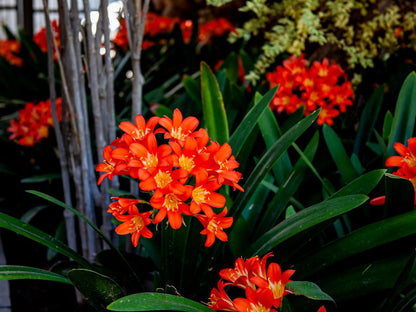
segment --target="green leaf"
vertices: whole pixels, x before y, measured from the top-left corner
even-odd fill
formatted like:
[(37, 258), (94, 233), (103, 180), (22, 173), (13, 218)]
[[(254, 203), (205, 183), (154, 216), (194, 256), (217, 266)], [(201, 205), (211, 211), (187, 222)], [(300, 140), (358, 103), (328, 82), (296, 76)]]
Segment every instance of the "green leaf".
[(365, 106), (360, 119), (359, 126), (356, 137), (353, 152), (355, 155), (360, 156), (362, 148), (366, 145), (370, 138), (372, 131), (377, 120), (384, 96), (384, 85), (381, 85), (371, 96)]
[(220, 94), (218, 83), (213, 73), (209, 67), (205, 62), (201, 62), (201, 82), (202, 104), (204, 125), (208, 132), (210, 137), (215, 141), (218, 141), (221, 145), (228, 141), (229, 137), (227, 117), (221, 93)]
[(267, 109), (270, 102), (273, 98), (277, 90), (277, 86), (267, 92), (261, 99), (261, 100), (254, 105), (246, 115), (239, 125), (230, 138), (229, 143), (233, 151), (234, 156), (237, 157), (241, 150), (243, 146), (245, 141), (253, 129), (265, 110)]
[(195, 101), (195, 103), (199, 104), (200, 107), (201, 105), (201, 88), (197, 81), (190, 76), (186, 74), (182, 82), (188, 95)]
[(413, 72), (408, 75), (403, 84), (400, 91), (397, 101), (387, 147), (387, 157), (395, 154), (394, 146), (393, 146), (395, 142), (400, 142), (404, 144), (408, 141), (407, 140), (413, 136), (414, 127), (416, 119), (416, 105), (410, 105), (416, 102), (416, 73)]
[(189, 299), (172, 295), (160, 293), (139, 293), (124, 297), (110, 304), (106, 309), (113, 311), (159, 311), (163, 310), (191, 312), (211, 312), (213, 311), (206, 306)]
[(27, 192), (34, 195), (38, 196), (51, 202), (61, 207), (70, 211), (77, 216), (83, 220), (90, 226), (94, 229), (94, 230), (111, 248), (117, 252), (120, 257), (124, 262), (130, 269), (133, 275), (139, 283), (140, 281), (137, 275), (123, 255), (122, 255), (120, 251), (102, 231), (94, 224), (84, 216), (80, 213), (78, 211), (55, 198), (46, 194), (36, 191), (32, 190), (28, 190)]
[(15, 232), (15, 233), (20, 234), (60, 253), (75, 261), (81, 265), (85, 267), (93, 267), (90, 263), (76, 252), (60, 241), (36, 228), (6, 214), (0, 213), (0, 227), (8, 229)]
[(393, 116), (391, 112), (389, 111), (387, 111), (385, 115), (383, 123), (382, 138), (386, 141), (388, 141), (390, 133), (391, 133), (392, 126), (393, 120)]
[[(280, 138), (282, 134), (276, 119), (272, 111), (268, 107), (263, 113), (258, 122), (258, 125), (266, 145), (267, 150)], [(277, 185), (281, 186), (284, 185), (290, 174), (293, 168), (289, 156), (287, 152), (285, 152), (276, 163), (272, 168), (274, 176), (276, 180)]]
[(27, 279), (31, 279), (51, 281), (69, 284), (72, 284), (70, 280), (66, 278), (61, 275), (48, 271), (40, 269), (24, 266), (4, 265), (0, 265), (0, 280), (12, 280)]
[(356, 194), (367, 194), (371, 192), (379, 182), (384, 175), (386, 171), (385, 169), (380, 169), (378, 170), (374, 170), (363, 175), (350, 182), (350, 183), (339, 190), (330, 197), (332, 198)]
[(106, 276), (90, 270), (84, 269), (72, 269), (68, 274), (69, 279), (71, 280), (73, 284), (81, 293), (88, 301), (91, 305), (97, 309), (101, 310), (105, 310), (105, 307), (112, 302), (120, 298), (124, 295), (122, 288), (113, 280)]
[(37, 214), (49, 206), (45, 205), (40, 205), (42, 206), (37, 206), (25, 212), (20, 218), (21, 221), (25, 223), (30, 223), (30, 222)]
[(345, 183), (350, 182), (358, 176), (349, 158), (339, 137), (331, 127), (326, 124), (324, 124), (323, 128), (323, 132), (326, 143), (330, 153)]
[(237, 197), (233, 205), (232, 213), (236, 219), (242, 210), (247, 204), (261, 182), (274, 165), (279, 158), (295, 140), (311, 126), (317, 117), (320, 111), (317, 110), (296, 124), (276, 141), (271, 148), (266, 151), (254, 169), (244, 185), (244, 193), (240, 193)]
[(385, 182), (386, 198), (384, 207), (385, 211), (385, 215), (393, 215), (412, 210), (414, 206), (415, 194), (415, 190), (412, 184), (409, 180), (392, 174), (386, 173), (385, 176), (386, 177)]
[(334, 302), (333, 298), (321, 290), (318, 285), (308, 281), (291, 281), (286, 284), (285, 287), (286, 288), (290, 291), (290, 293), (297, 295), (302, 295), (308, 298), (315, 300), (326, 300)]
[(40, 175), (34, 176), (27, 178), (22, 179), (21, 182), (22, 183), (38, 183), (53, 180), (59, 179), (61, 178), (61, 174), (47, 174), (43, 175)]
[(249, 256), (262, 255), (283, 242), (302, 232), (306, 231), (314, 226), (334, 218), (358, 207), (366, 201), (368, 197), (364, 195), (349, 195), (351, 196), (346, 196), (329, 199), (300, 211), (293, 216), (281, 222), (263, 235), (248, 248), (247, 255)]
[(407, 213), (370, 224), (360, 228), (329, 244), (325, 247), (315, 252), (311, 255), (303, 259), (297, 263), (297, 267), (298, 271), (303, 272), (302, 279), (322, 270), (327, 267), (352, 256), (405, 237), (414, 234), (416, 226), (416, 211), (412, 211)]

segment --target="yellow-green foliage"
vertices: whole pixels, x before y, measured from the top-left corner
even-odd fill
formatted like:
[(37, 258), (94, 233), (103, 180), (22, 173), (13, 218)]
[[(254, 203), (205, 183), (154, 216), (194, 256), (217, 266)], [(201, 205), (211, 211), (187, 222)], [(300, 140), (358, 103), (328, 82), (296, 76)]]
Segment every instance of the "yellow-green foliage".
[[(416, 13), (399, 7), (394, 0), (380, 12), (377, 8), (379, 1), (371, 0), (335, 0), (331, 1), (319, 0), (284, 0), (278, 1), (256, 0), (250, 0), (239, 10), (254, 13), (254, 17), (244, 23), (243, 27), (237, 29), (237, 34), (232, 34), (230, 40), (234, 41), (239, 38), (249, 39), (253, 36), (262, 36), (265, 42), (262, 48), (262, 53), (256, 63), (254, 71), (249, 74), (247, 78), (253, 82), (273, 63), (278, 55), (285, 52), (298, 56), (305, 51), (307, 44), (316, 43), (322, 45), (329, 44), (339, 50), (344, 55), (350, 69), (360, 66), (364, 68), (374, 66), (374, 60), (378, 58), (385, 60), (401, 46), (411, 47), (416, 50)], [(405, 38), (396, 36), (395, 32), (400, 26), (404, 32)], [(228, 0), (211, 0), (212, 4), (223, 4)]]

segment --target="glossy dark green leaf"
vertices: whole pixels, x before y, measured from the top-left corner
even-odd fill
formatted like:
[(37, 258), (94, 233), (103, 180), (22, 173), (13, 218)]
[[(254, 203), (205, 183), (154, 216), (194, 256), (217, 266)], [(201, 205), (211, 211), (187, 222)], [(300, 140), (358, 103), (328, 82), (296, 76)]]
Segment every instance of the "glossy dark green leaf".
[(358, 207), (366, 201), (368, 197), (364, 195), (350, 195), (327, 200), (307, 208), (299, 212), (293, 216), (283, 221), (268, 231), (249, 247), (247, 252), (247, 256), (262, 255), (286, 240), (321, 223), (332, 219)]
[(360, 157), (362, 148), (364, 147), (370, 138), (372, 131), (377, 120), (384, 96), (384, 85), (381, 85), (371, 96), (364, 108), (360, 120), (356, 138), (354, 144), (353, 153)]
[(396, 153), (393, 146), (395, 142), (399, 142), (406, 144), (408, 139), (412, 137), (413, 135), (416, 118), (416, 105), (409, 105), (416, 102), (416, 73), (412, 72), (406, 78), (401, 88), (397, 101), (388, 142), (387, 149), (387, 156), (391, 156)]
[(331, 127), (326, 124), (324, 124), (323, 128), (323, 132), (326, 143), (333, 160), (335, 163), (345, 183), (349, 182), (356, 178), (358, 175), (353, 166), (339, 137)]
[(49, 248), (53, 249), (62, 254), (75, 261), (85, 267), (91, 267), (90, 263), (76, 252), (60, 241), (36, 228), (6, 214), (0, 213), (0, 227), (8, 229), (18, 234), (20, 234), (41, 244)]
[(277, 86), (267, 92), (250, 110), (239, 124), (239, 125), (230, 138), (228, 143), (229, 143), (233, 151), (233, 155), (237, 158), (243, 146), (245, 141), (253, 129), (265, 110), (267, 109), (270, 102), (273, 98), (277, 90)]
[(416, 223), (416, 211), (412, 211), (407, 213), (379, 221), (362, 227), (331, 243), (307, 257), (297, 263), (297, 268), (305, 274), (302, 278), (310, 275), (347, 258), (374, 248), (402, 238), (411, 235), (415, 233)]
[[(267, 206), (267, 208), (263, 214), (255, 233), (255, 237), (258, 237), (275, 225), (277, 220), (289, 202), (290, 198), (295, 194), (303, 180), (307, 166), (302, 157), (296, 163), (286, 182), (276, 193), (276, 194)], [(318, 148), (319, 142), (319, 133), (317, 131), (309, 142), (304, 151), (304, 157), (312, 161)]]
[(124, 297), (110, 304), (106, 309), (113, 311), (160, 311), (164, 310), (173, 311), (196, 312), (211, 312), (213, 311), (206, 306), (198, 302), (182, 297), (160, 293), (139, 293)]
[(28, 193), (38, 196), (51, 202), (61, 207), (70, 211), (77, 216), (83, 220), (90, 226), (94, 229), (94, 230), (108, 245), (109, 246), (118, 253), (120, 257), (124, 262), (131, 270), (132, 273), (136, 278), (139, 282), (137, 275), (131, 267), (127, 260), (125, 258), (121, 253), (120, 251), (102, 231), (94, 224), (84, 216), (75, 209), (69, 206), (55, 198), (44, 193), (32, 190), (29, 190)]
[(0, 280), (9, 280), (30, 279), (43, 280), (47, 281), (51, 281), (69, 284), (72, 284), (70, 280), (61, 275), (48, 271), (31, 267), (24, 266), (4, 265), (0, 265)]
[(97, 272), (85, 269), (72, 269), (68, 274), (69, 278), (73, 284), (87, 300), (92, 306), (99, 310), (105, 310), (106, 306), (112, 302), (122, 297), (124, 294), (122, 289), (115, 281), (108, 277)]
[(217, 141), (221, 144), (228, 142), (229, 138), (228, 122), (221, 93), (220, 94), (218, 83), (215, 76), (209, 67), (205, 62), (201, 62), (201, 83), (202, 103), (204, 126), (207, 130), (211, 138), (215, 141)]
[(266, 175), (271, 169), (279, 158), (295, 140), (311, 126), (317, 117), (320, 111), (317, 110), (296, 124), (291, 129), (281, 136), (279, 140), (275, 142), (273, 146), (265, 152), (265, 153), (259, 161), (244, 185), (244, 193), (240, 193), (233, 205), (232, 213), (234, 217), (238, 217), (242, 210), (247, 204)]
[[(270, 109), (266, 109), (261, 116), (259, 120), (258, 125), (266, 145), (267, 149), (271, 148), (276, 141), (280, 138), (282, 134), (278, 124), (276, 118), (273, 113)], [(287, 152), (285, 152), (278, 160), (272, 169), (277, 185), (281, 186), (285, 183), (291, 172), (293, 168), (291, 161)], [(257, 98), (257, 93), (256, 96), (256, 101), (258, 101)]]
[(197, 103), (200, 105), (201, 105), (201, 89), (200, 85), (196, 80), (191, 77), (187, 75), (185, 75), (185, 77), (182, 82), (188, 95)]
[(326, 300), (331, 301), (335, 303), (335, 301), (327, 294), (320, 289), (319, 286), (314, 283), (307, 281), (290, 281), (292, 282), (288, 282), (284, 287), (291, 291), (289, 292), (296, 295), (302, 295), (310, 299), (317, 300)]
[(385, 215), (395, 215), (404, 212), (412, 210), (414, 206), (415, 194), (415, 190), (411, 182), (407, 179), (387, 173), (385, 175), (385, 194), (386, 196), (384, 208), (385, 208)]
[(358, 177), (332, 195), (332, 198), (349, 195), (358, 194), (369, 194), (376, 186), (380, 181), (384, 175), (386, 171), (385, 169), (377, 169), (379, 170), (374, 170)]

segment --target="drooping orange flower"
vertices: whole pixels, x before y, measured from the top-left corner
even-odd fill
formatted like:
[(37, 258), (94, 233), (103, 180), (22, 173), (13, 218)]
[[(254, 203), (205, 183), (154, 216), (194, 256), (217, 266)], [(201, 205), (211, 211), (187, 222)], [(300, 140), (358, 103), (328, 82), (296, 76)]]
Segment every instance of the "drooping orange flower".
[(204, 246), (208, 247), (212, 246), (216, 238), (217, 238), (224, 242), (228, 240), (228, 236), (223, 230), (228, 228), (232, 226), (233, 221), (233, 217), (224, 217), (227, 213), (227, 208), (225, 207), (221, 213), (217, 215), (211, 210), (207, 210), (205, 215), (196, 215), (197, 219), (201, 222), (205, 229), (201, 231), (201, 235), (207, 235), (207, 238)]
[(147, 238), (152, 238), (153, 234), (146, 226), (150, 224), (153, 221), (149, 218), (152, 213), (151, 211), (140, 213), (138, 209), (135, 205), (130, 205), (128, 208), (128, 215), (114, 215), (118, 220), (124, 222), (117, 226), (115, 230), (117, 234), (121, 235), (132, 234), (131, 240), (133, 245), (137, 247), (140, 236)]
[[(231, 147), (227, 144), (221, 145), (210, 139), (205, 129), (196, 129), (199, 123), (198, 119), (192, 116), (184, 118), (177, 108), (173, 113), (172, 119), (168, 118), (151, 117), (147, 123), (143, 116), (139, 115), (135, 117), (135, 124), (127, 121), (120, 122), (119, 128), (125, 133), (119, 138), (115, 140), (103, 150), (104, 161), (98, 164), (96, 171), (104, 173), (98, 178), (98, 185), (106, 178), (112, 179), (116, 175), (125, 175), (138, 180), (138, 186), (141, 191), (150, 193), (151, 198), (149, 203), (155, 214), (153, 221), (156, 224), (166, 220), (173, 229), (179, 229), (183, 223), (183, 215), (194, 216), (201, 222), (204, 228), (200, 234), (207, 235), (206, 246), (211, 246), (214, 242), (216, 237), (223, 241), (227, 241), (227, 234), (223, 231), (232, 225), (233, 219), (225, 216), (227, 212), (226, 207), (218, 214), (213, 210), (224, 208), (226, 201), (225, 197), (216, 191), (224, 184), (232, 186), (237, 189), (244, 191), (238, 184), (242, 174), (236, 171), (239, 165), (232, 154)], [(125, 204), (120, 198), (118, 202), (111, 204), (108, 211), (121, 221), (131, 221), (130, 212), (131, 203)], [(157, 142), (159, 134), (162, 143)]]
[(20, 67), (23, 65), (23, 61), (18, 55), (20, 51), (21, 45), (19, 41), (15, 40), (1, 40), (0, 38), (0, 58), (4, 59), (11, 64)]
[[(394, 175), (407, 179), (411, 182), (415, 190), (415, 206), (416, 204), (416, 136), (407, 140), (407, 147), (399, 142), (394, 143), (394, 148), (400, 156), (391, 156), (387, 159), (385, 163), (387, 167), (399, 167), (397, 171), (393, 172), (393, 176)], [(369, 204), (376, 205), (385, 205), (385, 196), (382, 196), (372, 199)]]
[(316, 61), (308, 68), (307, 61), (302, 54), (299, 58), (292, 56), (283, 62), (283, 66), (277, 66), (275, 71), (267, 74), (266, 77), (272, 87), (279, 85), (277, 92), (271, 103), (271, 108), (276, 110), (279, 113), (285, 112), (291, 114), (301, 107), (304, 107), (304, 114), (308, 115), (313, 111), (320, 107), (322, 108), (317, 121), (319, 125), (326, 123), (333, 126), (333, 118), (337, 117), (340, 112), (344, 113), (347, 106), (353, 105), (354, 94), (351, 84), (347, 79), (347, 76), (340, 66), (334, 63), (330, 63), (326, 58), (321, 62)]
[[(50, 99), (46, 101), (41, 101), (36, 104), (30, 102), (26, 103), (25, 108), (19, 111), (19, 117), (15, 120), (11, 120), (10, 126), (7, 130), (12, 133), (9, 138), (12, 140), (16, 140), (18, 144), (25, 146), (32, 146), (35, 144), (40, 142), (43, 138), (47, 138), (49, 135), (49, 128), (53, 125)], [(56, 100), (58, 120), (61, 121), (61, 97)]]
[[(284, 287), (289, 281), (295, 270), (281, 271), (280, 266), (276, 263), (270, 263), (266, 270), (266, 265), (267, 259), (274, 255), (268, 252), (262, 259), (256, 256), (244, 261), (241, 257), (236, 260), (234, 269), (224, 269), (220, 271), (221, 278), (217, 285), (218, 289), (214, 288), (211, 292), (209, 308), (220, 312), (224, 306), (230, 311), (275, 311), (279, 308), (282, 298), (289, 293)], [(225, 285), (237, 287), (245, 290), (245, 298), (235, 298), (233, 301), (228, 295), (224, 289)], [(231, 307), (230, 301), (232, 301), (233, 307)]]
[[(33, 40), (39, 47), (42, 52), (47, 53), (47, 40), (46, 27), (42, 27), (33, 37)], [(57, 44), (58, 50), (60, 47), (60, 38), (59, 27), (59, 23), (57, 20), (53, 20), (51, 24), (52, 24), (52, 31), (54, 35)], [(55, 48), (53, 48), (53, 56), (56, 61), (57, 58)]]

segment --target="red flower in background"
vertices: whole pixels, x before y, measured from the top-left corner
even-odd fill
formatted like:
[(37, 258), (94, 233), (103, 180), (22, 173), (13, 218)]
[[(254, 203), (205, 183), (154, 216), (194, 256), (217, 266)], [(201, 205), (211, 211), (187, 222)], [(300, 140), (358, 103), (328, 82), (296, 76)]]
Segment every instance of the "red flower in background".
[(272, 87), (279, 85), (277, 92), (271, 103), (271, 108), (280, 113), (284, 111), (289, 114), (294, 112), (301, 107), (304, 107), (304, 114), (307, 115), (313, 111), (320, 107), (321, 109), (317, 122), (320, 125), (324, 124), (333, 125), (333, 118), (337, 117), (340, 112), (345, 112), (347, 106), (351, 106), (354, 95), (351, 84), (347, 79), (347, 76), (338, 64), (328, 62), (326, 58), (321, 62), (316, 61), (308, 68), (307, 61), (302, 54), (299, 58), (292, 56), (283, 62), (283, 66), (277, 66), (275, 71), (267, 74), (266, 77)]
[[(16, 140), (18, 144), (25, 146), (32, 146), (35, 144), (40, 142), (42, 138), (47, 138), (49, 134), (49, 129), (53, 124), (49, 99), (46, 101), (41, 101), (36, 104), (30, 102), (26, 103), (25, 108), (19, 111), (19, 116), (17, 119), (10, 122), (10, 126), (7, 130), (13, 134), (9, 138), (12, 140)], [(61, 119), (61, 98), (56, 99), (58, 118), (60, 122)]]
[[(151, 193), (150, 204), (155, 213), (153, 223), (157, 224), (167, 219), (170, 226), (174, 229), (181, 228), (183, 221), (183, 215), (194, 216), (201, 222), (204, 228), (200, 234), (207, 235), (206, 246), (211, 246), (217, 238), (224, 242), (228, 239), (227, 235), (223, 230), (229, 228), (233, 221), (232, 217), (226, 217), (227, 211), (226, 207), (218, 214), (213, 210), (224, 208), (226, 200), (224, 196), (216, 192), (221, 186), (225, 184), (244, 191), (238, 184), (242, 174), (234, 170), (240, 166), (232, 154), (231, 147), (226, 143), (222, 146), (210, 139), (206, 130), (202, 129), (196, 130), (200, 120), (192, 116), (184, 118), (179, 110), (175, 108), (172, 118), (165, 116), (163, 118), (153, 117), (146, 122), (142, 115), (136, 115), (135, 124), (125, 121), (120, 123), (120, 128), (124, 133), (121, 138), (114, 140), (110, 146), (105, 147), (103, 153), (104, 161), (97, 166), (96, 171), (103, 172), (98, 181), (100, 185), (105, 178), (112, 179), (116, 175), (127, 175), (134, 179), (138, 179), (140, 190)], [(150, 235), (142, 225), (149, 225), (147, 219), (153, 212), (146, 216), (136, 208), (132, 209), (130, 203), (123, 203), (121, 198), (117, 198), (119, 202), (111, 204), (108, 212), (113, 214), (118, 220), (124, 222), (117, 232), (122, 235), (132, 234), (132, 241), (136, 246), (140, 235), (148, 239)], [(160, 138), (169, 142), (160, 144), (155, 137), (160, 134)]]
[[(47, 53), (47, 40), (46, 27), (42, 27), (33, 37), (33, 41), (38, 45), (42, 52)], [(58, 50), (60, 47), (60, 38), (59, 27), (59, 23), (57, 20), (53, 20), (52, 23), (52, 31), (54, 35), (57, 44)], [(53, 48), (53, 56), (55, 60), (57, 59), (56, 54), (55, 48)]]
[[(390, 156), (386, 161), (386, 167), (400, 167), (397, 171), (393, 172), (393, 176), (394, 175), (407, 179), (411, 182), (415, 190), (415, 206), (416, 204), (416, 136), (407, 140), (408, 148), (401, 143), (397, 142), (394, 144), (394, 148), (400, 156)], [(376, 205), (385, 205), (385, 196), (381, 196), (371, 200), (369, 204)]]
[[(182, 36), (185, 43), (189, 43), (192, 35), (193, 27), (193, 22), (190, 20), (184, 20), (182, 21), (178, 18), (173, 18), (162, 16), (152, 12), (148, 12), (144, 32), (145, 40), (144, 38), (142, 49), (144, 50), (154, 45), (154, 38), (160, 35), (164, 35), (172, 33), (176, 24), (178, 24), (182, 32)], [(209, 44), (214, 36), (220, 37), (230, 32), (236, 32), (235, 28), (229, 21), (224, 18), (218, 18), (198, 25), (198, 34), (197, 39), (200, 44)], [(128, 47), (128, 36), (125, 19), (120, 19), (120, 28), (112, 42), (125, 51)], [(166, 40), (161, 39), (158, 43), (165, 44)]]
[(16, 40), (0, 40), (0, 57), (4, 59), (11, 64), (16, 66), (21, 67), (23, 63), (23, 60), (19, 57), (16, 55), (20, 52), (21, 44)]

